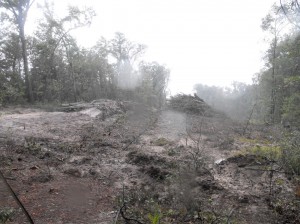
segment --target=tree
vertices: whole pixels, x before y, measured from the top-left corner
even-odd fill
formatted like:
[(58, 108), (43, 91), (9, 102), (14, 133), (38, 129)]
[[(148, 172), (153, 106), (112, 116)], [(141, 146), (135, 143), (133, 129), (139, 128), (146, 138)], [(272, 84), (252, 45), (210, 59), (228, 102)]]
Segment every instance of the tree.
[(279, 95), (277, 85), (278, 87), (277, 72), (277, 65), (276, 63), (278, 55), (278, 43), (280, 40), (280, 34), (281, 32), (284, 28), (286, 24), (278, 6), (274, 5), (273, 6), (271, 12), (262, 20), (262, 24), (261, 26), (264, 31), (268, 31), (272, 36), (272, 38), (269, 51), (267, 53), (267, 65), (270, 69), (271, 73), (271, 83), (270, 106), (270, 121), (273, 125), (276, 121), (280, 120), (280, 113), (276, 103), (278, 96)]
[[(46, 2), (42, 8), (44, 17), (41, 21), (33, 39), (33, 49), (32, 62), (33, 66), (32, 71), (33, 72), (35, 89), (34, 95), (40, 99), (38, 100), (53, 101), (52, 98), (57, 99), (57, 93), (59, 96), (59, 102), (69, 97), (71, 93), (74, 101), (77, 101), (80, 96), (80, 94), (77, 89), (78, 82), (74, 68), (76, 65), (74, 61), (76, 55), (80, 54), (80, 50), (75, 39), (71, 36), (70, 32), (81, 27), (90, 25), (95, 13), (92, 9), (88, 8), (81, 10), (76, 7), (69, 6), (67, 15), (61, 18), (54, 15), (53, 5), (51, 5)], [(65, 61), (67, 65), (60, 63)], [(67, 81), (69, 85), (64, 86)]]
[(33, 102), (33, 95), (32, 88), (29, 71), (28, 60), (26, 43), (25, 30), (25, 25), (28, 13), (29, 10), (34, 1), (35, 0), (2, 0), (0, 4), (0, 8), (3, 8), (10, 12), (14, 18), (15, 21), (14, 21), (17, 25), (18, 30), (21, 43), (22, 51), (23, 65), (24, 67), (25, 81), (27, 98), (29, 102)]
[(110, 41), (109, 46), (109, 51), (112, 56), (117, 60), (117, 64), (125, 63), (126, 61), (133, 65), (136, 60), (145, 52), (146, 46), (141, 44), (137, 44), (132, 42), (127, 39), (123, 33), (117, 32), (116, 32), (114, 38)]
[(286, 17), (290, 24), (294, 25), (297, 29), (300, 29), (300, 5), (298, 0), (280, 0), (280, 4), (281, 10)]
[[(145, 46), (126, 39), (124, 34), (116, 33), (115, 37), (111, 40), (100, 39), (95, 46), (89, 49), (81, 48), (72, 35), (71, 31), (80, 27), (89, 25), (95, 13), (90, 9), (80, 9), (71, 6), (67, 15), (63, 17), (59, 17), (54, 14), (54, 7), (46, 1), (44, 5), (40, 6), (44, 16), (39, 22), (38, 28), (31, 36), (27, 36), (25, 41), (24, 26), (29, 8), (33, 1), (26, 0), (4, 0), (0, 5), (6, 13), (1, 15), (0, 22), (2, 27), (2, 18), (6, 19), (5, 26), (11, 22), (15, 22), (11, 29), (0, 29), (0, 103), (10, 103), (15, 102), (24, 95), (25, 86), (27, 100), (47, 103), (52, 102), (89, 101), (101, 97), (134, 100), (139, 100), (139, 94), (142, 98), (153, 99), (150, 103), (154, 106), (162, 106), (166, 96), (166, 88), (169, 74), (169, 70), (157, 63), (144, 63), (138, 68), (137, 61), (144, 52)], [(21, 41), (21, 35), (25, 42)], [(22, 60), (24, 65), (21, 65)]]
[(164, 105), (166, 97), (166, 91), (168, 83), (170, 71), (165, 66), (161, 65), (160, 65), (156, 62), (147, 63), (145, 62), (141, 62), (139, 67), (140, 75), (141, 73), (141, 78), (140, 93), (143, 101), (148, 104), (152, 106), (154, 106), (160, 108)]
[(215, 86), (209, 86), (201, 84), (196, 84), (194, 87), (196, 94), (208, 104), (214, 108), (221, 111), (225, 112), (229, 116), (237, 120), (244, 120), (249, 117), (249, 112), (252, 108), (255, 101), (255, 90), (254, 92), (255, 85), (248, 85), (244, 83), (238, 82), (233, 82), (231, 87), (223, 88)]
[(115, 70), (114, 83), (119, 89), (120, 94), (115, 93), (119, 97), (132, 98), (133, 92), (132, 92), (137, 86), (137, 74), (135, 70), (135, 63), (138, 58), (144, 53), (146, 48), (145, 45), (135, 43), (128, 40), (123, 33), (117, 32), (112, 40), (109, 41), (108, 47), (110, 55), (114, 57), (116, 61), (114, 65)]
[[(276, 56), (276, 71), (275, 75), (276, 81), (275, 86), (273, 85), (272, 72), (272, 67), (267, 64), (265, 69), (260, 75), (258, 81), (260, 89), (261, 98), (265, 98), (268, 97), (268, 93), (273, 87), (276, 91), (276, 108), (275, 112), (276, 118), (274, 122), (277, 123), (281, 122), (285, 123), (289, 122), (293, 126), (300, 127), (299, 121), (300, 117), (299, 111), (300, 111), (299, 101), (300, 97), (300, 72), (299, 68), (300, 60), (300, 36), (298, 32), (296, 32), (285, 36), (285, 38), (281, 38), (277, 45)], [(271, 65), (270, 60), (273, 58), (268, 56), (267, 60)], [(268, 52), (272, 52), (272, 45), (268, 51)]]
[(5, 21), (1, 21), (1, 27), (5, 28), (0, 30), (0, 35), (0, 104), (6, 104), (12, 102), (22, 102), (24, 95), (24, 82), (22, 72), (22, 57), (19, 36), (14, 30), (11, 30), (4, 26), (8, 25)]
[(290, 36), (283, 40), (280, 45), (280, 51), (281, 55), (280, 60), (280, 68), (282, 80), (281, 88), (282, 90), (282, 121), (287, 121), (294, 126), (300, 127), (300, 103), (299, 105), (300, 99), (300, 72), (299, 67), (300, 59), (300, 55), (299, 51), (300, 51), (299, 45), (300, 41), (300, 36), (297, 32), (296, 34)]

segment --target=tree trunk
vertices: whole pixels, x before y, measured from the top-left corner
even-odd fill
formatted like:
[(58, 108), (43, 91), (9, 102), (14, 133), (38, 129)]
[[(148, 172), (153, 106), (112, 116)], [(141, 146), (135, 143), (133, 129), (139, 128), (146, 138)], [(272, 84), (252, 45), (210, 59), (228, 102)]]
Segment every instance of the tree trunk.
[(272, 84), (271, 101), (271, 121), (273, 125), (275, 123), (275, 119), (276, 103), (276, 85), (275, 68), (276, 51), (277, 45), (277, 38), (275, 35), (274, 42), (274, 43), (272, 55)]
[(71, 76), (72, 77), (73, 85), (74, 99), (76, 103), (78, 100), (77, 96), (77, 92), (76, 81), (74, 72), (73, 67), (71, 62), (69, 63)]
[(29, 75), (28, 61), (26, 45), (25, 35), (24, 28), (24, 24), (22, 20), (22, 18), (20, 15), (19, 20), (19, 31), (21, 43), (22, 51), (22, 55), (24, 68), (25, 78), (25, 82), (27, 98), (29, 102), (33, 102), (33, 95), (31, 81)]

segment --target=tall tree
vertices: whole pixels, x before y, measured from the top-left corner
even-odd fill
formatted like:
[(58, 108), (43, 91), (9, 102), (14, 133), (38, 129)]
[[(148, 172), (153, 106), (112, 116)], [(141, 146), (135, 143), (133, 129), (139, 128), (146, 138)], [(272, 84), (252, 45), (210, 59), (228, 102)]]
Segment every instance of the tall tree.
[(146, 46), (141, 44), (137, 44), (132, 42), (127, 39), (123, 33), (117, 32), (116, 32), (114, 37), (110, 42), (110, 47), (109, 45), (111, 55), (116, 58), (118, 64), (123, 63), (127, 61), (132, 65), (136, 60), (139, 57), (145, 52)]
[[(299, 105), (300, 99), (300, 72), (299, 68), (300, 58), (299, 54), (300, 50), (299, 46), (300, 40), (299, 32), (297, 30), (289, 30), (286, 32), (285, 36), (277, 39), (275, 59), (274, 56), (274, 45), (271, 44), (267, 52), (266, 62), (266, 66), (264, 70), (260, 75), (258, 82), (261, 90), (261, 97), (267, 96), (266, 92), (275, 90), (274, 107), (275, 105), (274, 122), (276, 123), (283, 122), (284, 124), (289, 123), (289, 126), (300, 127), (300, 109)], [(280, 9), (283, 21), (287, 23), (289, 28), (291, 23), (298, 25), (297, 24), (299, 13), (295, 1), (289, 1), (295, 4), (290, 4), (282, 5)], [(291, 14), (286, 14), (289, 12), (293, 12), (295, 16), (298, 13), (297, 17), (291, 17)], [(285, 9), (284, 13), (281, 12)]]
[[(45, 2), (45, 5), (40, 7), (43, 11), (44, 17), (40, 22), (38, 29), (35, 33), (34, 43), (33, 47), (34, 51), (33, 64), (33, 74), (36, 82), (34, 83), (37, 91), (35, 93), (36, 97), (41, 97), (45, 100), (48, 101), (59, 92), (61, 101), (66, 96), (73, 93), (73, 100), (77, 102), (79, 94), (77, 90), (77, 78), (74, 70), (75, 64), (74, 62), (75, 58), (73, 56), (80, 53), (75, 39), (71, 35), (71, 31), (90, 24), (96, 13), (90, 8), (82, 9), (72, 6), (68, 6), (68, 14), (61, 18), (54, 14), (54, 5)], [(67, 95), (62, 93), (66, 90), (61, 88), (65, 80), (68, 80), (69, 84), (72, 88), (67, 87)], [(68, 64), (62, 71), (58, 71), (61, 67), (61, 61), (67, 62)], [(68, 75), (69, 79), (66, 78)]]
[(24, 68), (25, 81), (27, 98), (29, 102), (33, 102), (33, 95), (31, 81), (29, 72), (28, 59), (26, 43), (25, 30), (25, 25), (28, 13), (29, 10), (34, 1), (35, 0), (2, 0), (0, 3), (0, 7), (5, 9), (12, 14), (13, 18), (14, 16), (14, 21), (17, 25), (18, 30), (21, 43), (22, 51), (23, 64)]
[(167, 93), (168, 92), (166, 92), (169, 79), (170, 71), (165, 66), (161, 65), (156, 62), (147, 63), (145, 62), (141, 62), (140, 64), (139, 71), (141, 75), (141, 83), (140, 87), (141, 91), (141, 97), (145, 99), (142, 100), (148, 104), (148, 105), (153, 106), (160, 108), (164, 105)]
[[(131, 91), (136, 87), (137, 83), (137, 76), (134, 70), (136, 60), (145, 52), (146, 46), (141, 44), (137, 44), (127, 39), (123, 33), (117, 32), (112, 40), (109, 41), (109, 53), (116, 59), (115, 68), (115, 73), (114, 82), (116, 86), (120, 88), (122, 93), (119, 95), (131, 95)], [(124, 91), (128, 93), (125, 94)]]
[(270, 43), (270, 48), (267, 54), (267, 64), (270, 68), (271, 74), (271, 83), (270, 106), (270, 120), (273, 125), (279, 118), (280, 117), (278, 111), (276, 103), (278, 96), (278, 90), (277, 86), (278, 86), (276, 77), (277, 75), (277, 67), (278, 67), (276, 63), (278, 55), (278, 43), (280, 40), (280, 34), (282, 30), (283, 30), (285, 26), (285, 22), (278, 6), (274, 5), (272, 8), (270, 13), (262, 20), (262, 24), (261, 26), (264, 31), (268, 31), (272, 36), (271, 45)]
[(290, 24), (292, 24), (298, 29), (300, 29), (300, 5), (298, 0), (280, 0), (280, 4), (281, 10), (286, 17)]

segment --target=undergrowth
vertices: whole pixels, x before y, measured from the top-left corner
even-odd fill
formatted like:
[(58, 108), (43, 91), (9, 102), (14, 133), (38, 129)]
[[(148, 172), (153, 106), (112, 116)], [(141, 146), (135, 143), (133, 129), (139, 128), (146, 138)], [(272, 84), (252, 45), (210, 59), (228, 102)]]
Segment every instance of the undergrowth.
[(243, 143), (247, 143), (251, 145), (241, 152), (241, 154), (251, 154), (266, 158), (271, 161), (275, 162), (283, 168), (287, 173), (295, 175), (300, 175), (300, 131), (293, 131), (295, 132), (290, 132), (283, 135), (281, 140), (279, 143), (273, 144), (267, 140), (253, 139), (244, 138), (244, 136), (238, 140)]
[(2, 208), (4, 209), (0, 209), (0, 224), (4, 224), (5, 223), (11, 219), (14, 213), (14, 210), (11, 208)]
[(282, 148), (282, 163), (285, 168), (287, 172), (292, 173), (290, 174), (300, 175), (300, 131), (295, 131), (293, 132), (288, 134), (282, 142), (281, 146)]
[(270, 160), (275, 161), (279, 161), (282, 157), (282, 150), (280, 146), (268, 145), (257, 145), (253, 147), (252, 147), (247, 150), (250, 154), (253, 154), (262, 157), (264, 157)]

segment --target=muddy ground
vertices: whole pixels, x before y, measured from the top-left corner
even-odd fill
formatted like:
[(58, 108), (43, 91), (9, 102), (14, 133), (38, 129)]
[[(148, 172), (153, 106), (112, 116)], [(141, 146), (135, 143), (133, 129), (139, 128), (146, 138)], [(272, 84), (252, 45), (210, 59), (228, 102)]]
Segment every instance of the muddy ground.
[[(247, 148), (259, 145), (270, 144), (270, 133), (263, 129), (253, 127), (247, 136), (241, 136), (244, 126), (224, 117), (205, 117), (168, 110), (158, 111), (141, 105), (104, 100), (101, 107), (93, 105), (86, 108), (49, 112), (39, 109), (10, 108), (2, 109), (0, 117), (0, 168), (8, 182), (28, 211), (35, 223), (154, 223), (153, 218), (158, 216), (162, 223), (300, 223), (298, 206), (300, 201), (295, 195), (296, 186), (294, 179), (288, 176), (269, 159), (246, 152)], [(28, 223), (24, 214), (9, 192), (3, 180), (0, 178), (0, 211), (8, 213), (6, 223)]]

